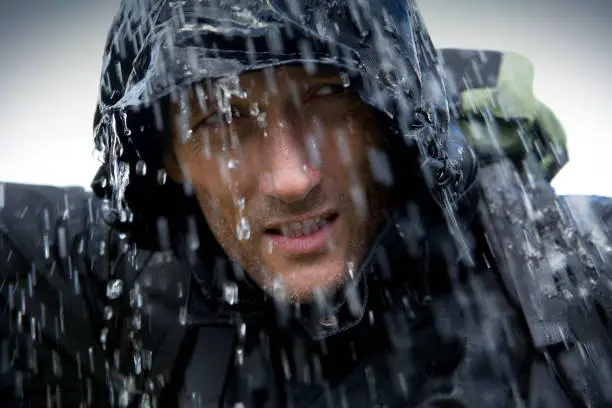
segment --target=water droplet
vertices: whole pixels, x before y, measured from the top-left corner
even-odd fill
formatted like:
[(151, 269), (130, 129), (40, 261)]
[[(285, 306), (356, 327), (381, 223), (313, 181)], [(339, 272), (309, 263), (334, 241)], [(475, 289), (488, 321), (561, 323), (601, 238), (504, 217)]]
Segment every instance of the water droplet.
[(343, 71), (343, 72), (340, 73), (340, 77), (344, 88), (348, 88), (350, 85), (350, 79), (348, 73), (347, 73)]
[(139, 406), (141, 407), (139, 408), (150, 408), (152, 407), (151, 398), (149, 394), (145, 394), (143, 395), (142, 395)]
[(253, 103), (252, 105), (251, 103), (249, 110), (249, 114), (254, 117), (256, 117), (258, 116), (260, 112), (259, 107), (257, 103)]
[(266, 128), (267, 126), (267, 116), (265, 112), (261, 112), (257, 115), (256, 119), (257, 125), (261, 128)]
[(157, 182), (159, 185), (163, 185), (166, 183), (167, 179), (167, 174), (165, 170), (164, 169), (160, 169), (157, 173)]
[(53, 374), (56, 376), (61, 377), (62, 373), (62, 369), (61, 362), (59, 354), (55, 351), (52, 351), (52, 366)]
[(151, 350), (144, 350), (142, 351), (143, 357), (143, 365), (146, 370), (150, 370), (152, 366), (153, 354)]
[(106, 343), (108, 338), (109, 329), (106, 327), (102, 329), (100, 333), (99, 340), (105, 350), (106, 347)]
[(236, 227), (236, 231), (238, 239), (239, 240), (241, 241), (250, 239), (251, 232), (250, 227), (248, 221), (245, 217), (241, 217), (240, 221)]
[(45, 259), (49, 259), (50, 257), (50, 240), (48, 234), (44, 234), (43, 237), (43, 243), (44, 257)]
[(129, 252), (130, 248), (130, 244), (128, 240), (126, 239), (121, 239), (119, 243), (119, 250), (124, 254)]
[(103, 241), (102, 240), (99, 244), (99, 249), (98, 253), (100, 256), (104, 256), (106, 252), (106, 243)]
[(106, 290), (106, 294), (109, 299), (113, 300), (119, 298), (119, 297), (122, 293), (123, 289), (123, 281), (119, 279), (116, 279), (109, 282), (108, 282)]
[(357, 283), (354, 281), (349, 281), (346, 285), (344, 292), (347, 302), (349, 308), (349, 312), (355, 317), (359, 316), (362, 310), (363, 303), (360, 295), (358, 289)]
[(314, 53), (312, 48), (311, 41), (301, 40), (298, 45), (300, 54), (304, 61), (302, 65), (306, 72), (310, 75), (316, 74), (316, 64), (312, 61), (315, 61)]
[(93, 347), (89, 346), (91, 347), (88, 347), (88, 357), (90, 370), (93, 371), (95, 370), (95, 364), (94, 360)]
[(350, 194), (351, 198), (356, 210), (357, 215), (362, 219), (367, 219), (367, 199), (364, 191), (360, 184), (354, 183), (350, 188)]
[(67, 258), (68, 254), (67, 241), (67, 234), (66, 229), (64, 226), (60, 226), (57, 230), (57, 238), (58, 244), (57, 242), (60, 259), (61, 258), (63, 259)]
[(223, 287), (223, 296), (225, 300), (228, 304), (233, 305), (237, 303), (238, 301), (238, 287), (235, 282), (227, 281), (229, 282), (224, 282)]
[(124, 210), (121, 210), (119, 213), (119, 219), (122, 223), (126, 223), (130, 217), (129, 216), (128, 212)]
[(187, 324), (188, 316), (187, 308), (184, 306), (180, 308), (179, 313), (179, 323), (184, 326), (185, 325)]
[(136, 164), (136, 173), (141, 176), (142, 176), (146, 175), (147, 169), (147, 167), (145, 161), (141, 160), (139, 160)]
[(393, 183), (393, 176), (390, 164), (387, 155), (383, 152), (379, 150), (373, 148), (369, 148), (367, 152), (371, 171), (376, 181), (377, 181), (386, 186), (391, 186)]
[(132, 318), (132, 328), (135, 330), (140, 330), (142, 326), (142, 318), (140, 313), (136, 312)]
[(135, 374), (138, 375), (142, 373), (142, 357), (140, 353), (135, 353), (133, 356), (133, 360), (134, 364)]
[(306, 144), (309, 160), (314, 167), (319, 168), (322, 163), (321, 155), (314, 135), (311, 134), (307, 136)]
[(118, 399), (118, 403), (121, 408), (127, 408), (131, 399), (130, 392), (126, 389), (122, 389), (119, 394)]
[(349, 138), (347, 132), (344, 130), (337, 130), (335, 133), (335, 139), (338, 149), (340, 156), (340, 162), (346, 166), (350, 166), (352, 162), (351, 151), (348, 142)]
[(236, 350), (235, 355), (235, 364), (239, 366), (241, 366), (244, 362), (244, 351), (242, 347), (238, 347)]
[(114, 314), (112, 307), (107, 305), (108, 306), (105, 306), (103, 314), (104, 318), (104, 320), (111, 320)]
[(229, 169), (234, 169), (238, 168), (239, 164), (240, 163), (238, 159), (235, 159), (233, 158), (228, 160), (227, 165)]
[(276, 299), (285, 299), (286, 295), (286, 288), (283, 279), (279, 277), (275, 277), (272, 282), (271, 289), (271, 291), (273, 295)]
[(142, 308), (144, 303), (144, 298), (141, 292), (139, 284), (135, 284), (134, 288), (130, 291), (129, 295), (130, 301), (130, 306), (134, 308)]
[(160, 388), (164, 388), (166, 384), (166, 377), (162, 374), (158, 374), (156, 377), (156, 381)]
[(236, 201), (236, 206), (239, 211), (243, 211), (245, 208), (245, 201), (244, 197), (239, 197)]

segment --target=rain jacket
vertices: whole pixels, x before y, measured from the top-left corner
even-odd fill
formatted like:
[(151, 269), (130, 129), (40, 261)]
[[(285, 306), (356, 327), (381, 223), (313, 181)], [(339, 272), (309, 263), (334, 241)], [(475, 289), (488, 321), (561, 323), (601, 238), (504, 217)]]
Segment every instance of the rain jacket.
[[(413, 3), (377, 2), (305, 2), (259, 1), (183, 2), (179, 1), (124, 1), (110, 33), (103, 64), (100, 97), (95, 119), (95, 138), (104, 163), (93, 185), (95, 196), (82, 190), (2, 184), (0, 231), (3, 313), (0, 327), (3, 340), (1, 394), (3, 406), (112, 406), (245, 406), (249, 407), (406, 406), (506, 407), (511, 406), (569, 407), (585, 401), (601, 407), (608, 397), (599, 387), (607, 356), (592, 354), (608, 337), (599, 325), (582, 336), (580, 323), (591, 320), (594, 308), (572, 307), (572, 320), (556, 312), (560, 293), (590, 305), (591, 283), (605, 296), (602, 280), (575, 278), (571, 285), (551, 285), (550, 269), (601, 270), (589, 254), (608, 250), (605, 223), (612, 223), (609, 201), (591, 197), (597, 211), (591, 218), (583, 217), (584, 201), (551, 199), (548, 188), (521, 188), (505, 166), (479, 169), (468, 145), (458, 132), (450, 129), (442, 71)], [(310, 61), (331, 64), (348, 72), (362, 99), (386, 115), (403, 161), (414, 165), (412, 174), (393, 173), (394, 181), (408, 196), (400, 208), (387, 212), (385, 225), (354, 278), (329, 305), (283, 305), (268, 297), (207, 238), (206, 226), (185, 188), (164, 179), (154, 133), (163, 127), (161, 98), (180, 97), (180, 89), (200, 81), (268, 66)], [(550, 236), (557, 226), (572, 224), (572, 238), (583, 237), (593, 245), (575, 263), (562, 238)], [(543, 278), (527, 273), (517, 282), (516, 265), (526, 271), (540, 264)], [(524, 292), (543, 303), (538, 321)], [(541, 241), (524, 239), (533, 220)], [(191, 229), (196, 226), (200, 245), (194, 250)], [(588, 358), (599, 358), (600, 368), (593, 370)], [(489, 185), (514, 187), (489, 189)]]
[[(114, 400), (119, 406), (156, 401), (159, 407), (228, 406), (235, 400), (250, 406), (287, 406), (286, 397), (297, 407), (342, 406), (434, 407), (442, 401), (468, 407), (519, 406), (526, 401), (542, 407), (570, 407), (569, 397), (529, 340), (528, 330), (499, 280), (492, 259), (484, 257), (478, 273), (457, 285), (448, 285), (444, 245), (431, 245), (427, 263), (415, 262), (407, 250), (405, 239), (395, 230), (379, 243), (386, 257), (370, 265), (388, 277), (409, 270), (416, 272), (390, 285), (374, 281), (367, 284), (367, 308), (353, 327), (334, 334), (334, 326), (320, 326), (333, 334), (318, 342), (300, 321), (282, 324), (278, 309), (261, 301), (261, 293), (250, 287), (241, 288), (238, 302), (231, 294), (203, 292), (201, 276), (171, 252), (127, 251), (121, 234), (112, 234), (103, 218), (102, 201), (84, 190), (0, 183), (4, 195), (0, 223), (2, 293), (0, 399), (3, 407), (91, 406), (108, 408)], [(574, 196), (559, 201), (574, 208), (582, 232), (595, 230), (606, 235), (612, 228), (612, 199)], [(579, 377), (590, 371), (576, 367)]]

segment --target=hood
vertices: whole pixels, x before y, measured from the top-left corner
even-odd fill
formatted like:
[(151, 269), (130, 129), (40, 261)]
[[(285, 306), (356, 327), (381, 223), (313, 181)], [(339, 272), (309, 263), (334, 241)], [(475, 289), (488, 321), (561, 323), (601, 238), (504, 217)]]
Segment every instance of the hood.
[(475, 165), (471, 151), (463, 139), (449, 129), (449, 112), (441, 64), (414, 1), (371, 0), (124, 0), (114, 20), (107, 40), (102, 66), (99, 98), (94, 120), (95, 145), (102, 165), (92, 185), (94, 192), (104, 199), (108, 220), (122, 227), (140, 231), (138, 235), (145, 240), (160, 226), (160, 217), (170, 219), (182, 205), (181, 215), (194, 205), (188, 190), (167, 180), (163, 172), (158, 137), (164, 126), (162, 98), (180, 98), (181, 91), (206, 79), (237, 76), (247, 71), (286, 64), (329, 64), (347, 72), (363, 101), (379, 110), (389, 121), (392, 137), (414, 154), (415, 170), (425, 180), (434, 200), (443, 208), (454, 210), (458, 202), (472, 184)]

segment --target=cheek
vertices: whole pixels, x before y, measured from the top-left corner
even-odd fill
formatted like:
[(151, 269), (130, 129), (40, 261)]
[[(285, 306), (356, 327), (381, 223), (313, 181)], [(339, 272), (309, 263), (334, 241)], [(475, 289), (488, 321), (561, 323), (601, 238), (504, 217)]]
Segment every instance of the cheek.
[(232, 214), (233, 202), (231, 190), (231, 183), (227, 182), (227, 175), (223, 173), (222, 168), (214, 159), (208, 159), (201, 155), (189, 152), (179, 157), (179, 161), (186, 180), (190, 182), (195, 196), (199, 203), (209, 225), (212, 230), (228, 230), (232, 220)]
[(355, 131), (351, 131), (345, 126), (344, 128), (336, 128), (336, 131), (326, 132), (325, 136), (319, 145), (318, 149), (322, 159), (322, 167), (325, 172), (332, 172), (338, 175), (343, 174), (356, 173), (361, 178), (368, 175), (370, 168), (368, 154), (369, 149), (376, 147), (375, 138), (373, 133), (366, 130)]
[(240, 161), (237, 157), (229, 155), (214, 155), (210, 158), (196, 152), (188, 152), (179, 158), (185, 178), (190, 181), (196, 194), (202, 199), (225, 202), (232, 197), (236, 193), (241, 176), (240, 165)]
[(242, 154), (222, 156), (218, 155), (209, 160), (202, 155), (197, 156), (193, 153), (182, 157), (181, 163), (190, 180), (195, 194), (209, 227), (219, 242), (227, 252), (233, 253), (232, 248), (236, 245), (238, 238), (236, 229), (241, 217), (246, 215), (245, 210), (240, 210), (238, 198), (243, 198), (245, 203), (251, 202), (256, 197), (257, 173), (255, 166), (260, 160), (250, 158), (254, 155)]

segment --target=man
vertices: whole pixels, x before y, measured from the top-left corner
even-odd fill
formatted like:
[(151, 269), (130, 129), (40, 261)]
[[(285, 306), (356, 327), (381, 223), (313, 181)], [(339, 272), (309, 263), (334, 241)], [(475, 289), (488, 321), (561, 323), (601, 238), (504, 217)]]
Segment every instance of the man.
[(222, 1), (218, 2), (124, 1), (108, 37), (94, 135), (104, 163), (93, 185), (97, 200), (81, 192), (9, 186), (5, 188), (2, 242), (5, 314), (2, 396), (8, 406), (230, 406), (234, 407), (413, 406), (607, 406), (607, 357), (606, 309), (605, 236), (597, 218), (585, 222), (598, 231), (596, 237), (574, 227), (569, 217), (579, 204), (562, 207), (545, 187), (522, 184), (505, 159), (480, 170), (470, 147), (456, 130), (449, 131), (449, 110), (439, 63), (414, 4), (394, 2), (342, 2)]

